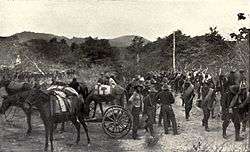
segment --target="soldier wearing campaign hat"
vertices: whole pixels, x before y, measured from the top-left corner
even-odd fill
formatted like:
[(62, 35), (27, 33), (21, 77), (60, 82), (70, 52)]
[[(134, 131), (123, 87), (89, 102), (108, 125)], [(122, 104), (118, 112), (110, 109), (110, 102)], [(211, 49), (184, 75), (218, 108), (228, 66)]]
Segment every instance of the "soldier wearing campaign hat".
[(165, 84), (164, 84), (161, 91), (157, 94), (156, 99), (157, 101), (161, 106), (162, 115), (164, 123), (164, 128), (165, 134), (168, 134), (168, 121), (170, 120), (172, 124), (174, 136), (178, 134), (177, 129), (177, 125), (174, 112), (172, 108), (172, 105), (175, 101), (175, 99), (173, 95), (170, 91), (170, 89), (169, 85)]
[(147, 130), (149, 129), (151, 136), (154, 136), (154, 131), (153, 126), (155, 119), (156, 100), (156, 96), (157, 90), (153, 87), (152, 87), (148, 90), (149, 92), (149, 94), (145, 97), (143, 101), (144, 105), (143, 110), (143, 115), (147, 117), (145, 129)]

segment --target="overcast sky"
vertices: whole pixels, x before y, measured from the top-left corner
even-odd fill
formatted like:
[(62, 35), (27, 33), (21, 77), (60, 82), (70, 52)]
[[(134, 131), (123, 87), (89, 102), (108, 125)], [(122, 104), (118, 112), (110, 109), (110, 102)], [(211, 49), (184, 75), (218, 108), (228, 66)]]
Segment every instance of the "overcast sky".
[[(24, 31), (29, 31), (47, 33), (66, 36), (70, 38), (74, 36), (77, 37), (83, 37), (90, 36), (102, 38), (112, 38), (124, 35), (140, 35), (150, 40), (154, 40), (158, 37), (163, 37), (178, 29), (182, 30), (185, 34), (193, 36), (197, 35), (201, 35), (209, 31), (209, 26), (217, 26), (220, 33), (224, 36), (228, 38), (231, 32), (235, 32), (244, 25), (250, 27), (250, 0), (59, 0), (30, 0), (26, 1), (22, 0), (0, 0), (0, 36), (7, 36)], [(248, 20), (241, 22), (237, 20), (237, 13), (242, 12), (247, 13)]]

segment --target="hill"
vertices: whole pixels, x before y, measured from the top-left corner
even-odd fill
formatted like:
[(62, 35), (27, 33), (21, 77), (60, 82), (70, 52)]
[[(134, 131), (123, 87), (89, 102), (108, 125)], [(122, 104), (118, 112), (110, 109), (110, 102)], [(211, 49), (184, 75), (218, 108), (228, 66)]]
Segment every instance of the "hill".
[[(15, 38), (21, 43), (29, 41), (33, 39), (40, 39), (48, 41), (52, 39), (53, 38), (57, 38), (58, 41), (61, 41), (63, 38), (69, 46), (73, 43), (80, 44), (85, 42), (86, 40), (86, 38), (75, 37), (71, 38), (71, 39), (64, 36), (59, 36), (51, 34), (41, 33), (30, 32), (24, 31), (25, 32), (17, 33), (15, 34), (10, 37)], [(127, 36), (123, 36), (112, 39), (108, 39), (111, 46), (114, 47), (127, 47), (131, 44), (133, 39), (136, 36), (132, 35), (125, 35)], [(145, 45), (150, 42), (150, 41), (146, 39), (142, 39), (145, 41)]]
[[(109, 40), (110, 45), (116, 47), (123, 47), (121, 48), (127, 47), (131, 45), (132, 41), (134, 38), (135, 37), (137, 36), (133, 35), (125, 35), (127, 36), (123, 36), (112, 39)], [(144, 38), (143, 37), (144, 45), (145, 45), (149, 43), (150, 41)]]

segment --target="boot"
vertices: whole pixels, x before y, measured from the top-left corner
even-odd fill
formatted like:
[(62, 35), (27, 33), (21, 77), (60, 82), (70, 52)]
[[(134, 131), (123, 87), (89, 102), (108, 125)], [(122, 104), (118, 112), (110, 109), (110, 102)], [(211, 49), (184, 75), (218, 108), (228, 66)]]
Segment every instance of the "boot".
[(240, 141), (244, 140), (244, 138), (240, 136), (240, 130), (236, 130), (235, 135), (235, 141)]

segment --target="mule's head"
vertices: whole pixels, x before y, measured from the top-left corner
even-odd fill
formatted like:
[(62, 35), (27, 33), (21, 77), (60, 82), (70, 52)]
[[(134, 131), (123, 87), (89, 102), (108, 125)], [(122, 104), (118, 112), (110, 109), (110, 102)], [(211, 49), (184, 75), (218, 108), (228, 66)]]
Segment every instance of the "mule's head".
[(12, 104), (13, 101), (5, 96), (1, 98), (3, 98), (3, 100), (4, 101), (0, 102), (0, 114), (4, 114), (9, 108)]
[(84, 103), (82, 105), (82, 111), (85, 117), (89, 117), (90, 111), (90, 102), (93, 101), (89, 98), (91, 97), (87, 97), (85, 101), (84, 99)]

